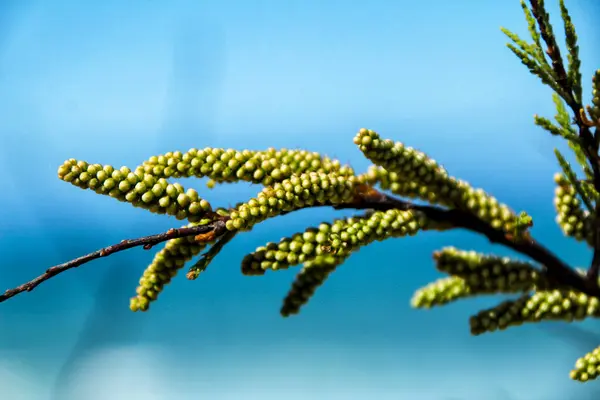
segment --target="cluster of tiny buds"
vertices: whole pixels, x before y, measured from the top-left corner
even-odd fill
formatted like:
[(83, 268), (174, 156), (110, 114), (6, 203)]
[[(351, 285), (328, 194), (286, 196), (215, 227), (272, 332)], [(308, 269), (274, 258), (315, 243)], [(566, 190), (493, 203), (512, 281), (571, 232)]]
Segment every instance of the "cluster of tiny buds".
[(344, 262), (347, 257), (342, 257), (331, 255), (317, 256), (314, 260), (306, 261), (303, 267), (293, 283), (291, 288), (284, 300), (280, 311), (281, 315), (285, 317), (299, 313), (302, 306), (306, 304), (313, 295), (317, 288), (322, 285), (329, 275), (334, 271), (336, 267)]
[(581, 320), (588, 317), (600, 317), (600, 303), (597, 298), (591, 297), (581, 293), (567, 290), (539, 290), (530, 295), (524, 295), (520, 299), (503, 303), (499, 306), (482, 312), (471, 318), (471, 330), (473, 334), (479, 334), (507, 328), (508, 326), (519, 325), (525, 322), (537, 322), (545, 320), (555, 320), (566, 321)]
[(376, 240), (380, 240), (390, 237), (397, 237), (416, 234), (419, 230), (428, 229), (429, 224), (426, 218), (420, 213), (411, 211), (389, 210), (374, 212), (367, 216), (360, 218), (351, 218), (336, 220), (333, 224), (323, 223), (317, 228), (310, 228), (303, 233), (295, 235), (289, 238), (284, 238), (278, 243), (268, 243), (265, 247), (260, 247), (254, 252), (247, 255), (242, 262), (242, 271), (246, 274), (260, 274), (269, 269), (274, 270), (285, 268), (311, 260), (318, 256), (332, 254), (342, 256)]
[(367, 173), (359, 178), (368, 183), (379, 183), (383, 189), (390, 189), (393, 193), (403, 196), (420, 198), (430, 202), (461, 209), (470, 212), (496, 229), (503, 229), (509, 232), (514, 230), (516, 215), (507, 205), (499, 203), (498, 200), (481, 189), (475, 189), (466, 182), (449, 176), (446, 170), (435, 161), (424, 154), (399, 142), (381, 139), (376, 132), (362, 128), (353, 140), (361, 150), (375, 165), (369, 169)]
[(349, 166), (343, 165), (337, 160), (322, 156), (318, 153), (301, 150), (276, 149), (270, 148), (264, 151), (258, 151), (215, 148), (206, 148), (202, 149), (191, 149), (184, 153), (177, 151), (158, 156), (153, 156), (140, 167), (145, 172), (154, 176), (167, 178), (194, 177), (210, 177), (209, 188), (216, 183), (245, 181), (268, 186), (293, 176), (309, 172), (314, 172), (326, 174), (334, 172), (340, 176), (351, 176), (355, 174)]
[(471, 288), (463, 278), (456, 276), (451, 276), (449, 277), (439, 279), (416, 291), (411, 300), (411, 306), (415, 308), (430, 308), (436, 306), (441, 306), (457, 300), (477, 294), (472, 292)]
[(257, 196), (242, 204), (232, 211), (226, 224), (227, 229), (232, 231), (249, 230), (256, 224), (270, 217), (302, 208), (320, 205), (337, 205), (352, 200), (356, 183), (356, 178), (337, 175), (336, 173), (325, 173), (309, 172), (283, 180), (263, 189)]
[(402, 174), (404, 180), (416, 181), (425, 184), (438, 181), (446, 181), (448, 177), (446, 170), (434, 160), (428, 157), (423, 153), (400, 142), (395, 142), (388, 139), (381, 139), (377, 132), (362, 128), (354, 138), (354, 142), (368, 159), (370, 159), (374, 164), (379, 165), (391, 171), (395, 171)]
[(442, 272), (463, 277), (467, 279), (471, 285), (493, 288), (500, 290), (504, 288), (517, 292), (541, 283), (541, 273), (530, 263), (497, 256), (480, 254), (474, 251), (467, 251), (459, 250), (453, 247), (447, 247), (434, 253), (437, 269)]
[(579, 381), (584, 382), (595, 379), (600, 375), (600, 347), (598, 347), (583, 357), (577, 360), (575, 364), (575, 368), (571, 371), (570, 375), (571, 379)]
[(129, 202), (135, 206), (147, 209), (154, 213), (172, 215), (181, 220), (186, 219), (193, 221), (200, 220), (205, 213), (211, 210), (210, 204), (205, 200), (200, 198), (197, 192), (192, 189), (185, 190), (179, 183), (170, 184), (163, 178), (157, 178), (152, 175), (144, 173), (139, 169), (132, 172), (128, 167), (117, 169), (109, 165), (91, 164), (73, 159), (68, 159), (58, 169), (58, 178), (84, 189), (90, 189), (100, 194), (108, 195), (121, 201)]
[(527, 296), (522, 296), (516, 300), (508, 300), (501, 303), (494, 308), (482, 311), (470, 318), (470, 330), (472, 335), (478, 335), (487, 332), (492, 332), (498, 330), (498, 329), (503, 330), (511, 326), (516, 326), (525, 322), (524, 318), (520, 315), (528, 300)]
[(136, 291), (137, 295), (130, 300), (130, 309), (133, 311), (148, 311), (151, 302), (155, 301), (160, 293), (163, 289), (186, 263), (201, 252), (210, 243), (199, 243), (192, 237), (187, 237), (168, 240), (163, 249), (158, 252), (151, 263), (145, 270), (139, 282), (139, 285)]
[(595, 72), (592, 78), (592, 106), (590, 112), (592, 118), (600, 122), (600, 69), (595, 71)]
[(454, 276), (440, 279), (418, 290), (413, 297), (412, 302), (413, 307), (424, 308), (446, 304), (453, 301), (475, 295), (501, 293), (521, 293), (532, 289), (543, 282), (538, 271), (531, 264), (510, 259), (506, 257), (500, 257), (484, 255), (471, 251), (462, 251), (450, 246), (434, 253), (437, 270)]
[(571, 185), (563, 174), (557, 173), (554, 178), (557, 185), (555, 192), (554, 204), (557, 212), (556, 220), (565, 235), (580, 241), (584, 241), (593, 246), (593, 230), (592, 226), (593, 220), (590, 213), (582, 208), (581, 201), (578, 199), (576, 189)]

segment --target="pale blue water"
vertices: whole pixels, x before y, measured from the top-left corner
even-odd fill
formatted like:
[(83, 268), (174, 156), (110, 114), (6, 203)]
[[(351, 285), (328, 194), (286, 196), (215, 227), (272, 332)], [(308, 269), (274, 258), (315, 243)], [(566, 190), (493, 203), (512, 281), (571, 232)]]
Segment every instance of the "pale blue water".
[[(56, 169), (66, 157), (133, 167), (152, 154), (195, 147), (303, 147), (333, 155), (361, 170), (368, 165), (351, 142), (356, 131), (364, 126), (425, 151), (442, 162), (452, 174), (482, 186), (518, 210), (525, 209), (535, 217), (534, 235), (574, 265), (585, 265), (591, 257), (587, 249), (562, 237), (554, 222), (552, 175), (557, 169), (551, 150), (558, 142), (532, 125), (532, 114), (553, 115), (550, 95), (505, 48), (499, 25), (525, 33), (519, 2), (372, 1), (354, 5), (340, 1), (128, 1), (7, 1), (0, 3), (0, 180), (4, 190), (0, 200), (1, 287), (18, 285), (52, 265), (122, 239), (159, 232), (179, 223), (73, 187), (56, 179)], [(297, 270), (244, 278), (239, 266), (242, 256), (260, 245), (341, 214), (317, 209), (267, 222), (249, 234), (237, 237), (196, 282), (176, 279), (147, 314), (131, 314), (127, 305), (140, 275), (154, 253), (136, 249), (81, 267), (0, 305), (0, 399), (345, 399), (577, 400), (597, 398), (599, 385), (571, 383), (567, 375), (576, 359), (600, 343), (598, 323), (522, 327), (476, 338), (468, 334), (468, 316), (498, 299), (478, 299), (427, 312), (408, 307), (413, 291), (437, 277), (430, 254), (445, 245), (509, 254), (468, 233), (429, 234), (377, 244), (360, 251), (333, 275), (299, 316), (282, 320), (277, 310)], [(599, 63), (599, 30), (592, 15), (600, 11), (594, 0), (572, 0), (568, 2), (579, 30), (585, 83)], [(205, 195), (215, 204), (233, 204), (256, 193), (256, 186), (224, 186)], [(556, 2), (548, 0), (550, 12), (556, 14)], [(184, 182), (204, 191), (200, 182)]]

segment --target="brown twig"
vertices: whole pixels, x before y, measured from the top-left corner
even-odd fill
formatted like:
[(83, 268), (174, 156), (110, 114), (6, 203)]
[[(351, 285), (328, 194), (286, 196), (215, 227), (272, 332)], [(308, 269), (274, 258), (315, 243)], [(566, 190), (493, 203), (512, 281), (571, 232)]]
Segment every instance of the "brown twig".
[(23, 292), (27, 292), (32, 290), (42, 283), (59, 274), (70, 269), (75, 268), (94, 260), (111, 255), (115, 253), (136, 247), (142, 247), (147, 250), (160, 243), (172, 239), (193, 236), (218, 230), (224, 228), (225, 224), (223, 220), (219, 219), (206, 225), (180, 228), (173, 228), (163, 233), (132, 239), (124, 240), (116, 244), (109, 246), (59, 265), (54, 266), (46, 270), (45, 273), (32, 280), (12, 289), (6, 290), (0, 297), (0, 302), (3, 302)]

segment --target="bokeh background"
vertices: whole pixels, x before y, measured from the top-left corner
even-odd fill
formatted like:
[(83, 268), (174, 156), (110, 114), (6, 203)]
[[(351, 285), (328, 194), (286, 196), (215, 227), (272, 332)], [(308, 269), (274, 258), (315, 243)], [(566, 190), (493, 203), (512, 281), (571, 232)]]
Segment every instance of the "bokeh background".
[[(527, 209), (536, 219), (534, 235), (571, 263), (584, 266), (591, 256), (586, 248), (563, 237), (554, 222), (552, 174), (558, 169), (551, 150), (560, 143), (532, 124), (532, 114), (553, 115), (550, 94), (505, 47), (500, 25), (526, 35), (526, 26), (518, 1), (445, 1), (237, 0), (207, 1), (179, 0), (85, 1), (2, 0), (0, 4), (0, 253), (1, 288), (16, 286), (53, 265), (125, 238), (160, 232), (181, 223), (81, 190), (56, 179), (56, 168), (67, 158), (134, 167), (152, 154), (205, 146), (263, 149), (269, 146), (317, 150), (350, 163), (359, 171), (368, 165), (351, 141), (358, 128), (367, 127), (425, 151), (443, 162), (451, 173), (485, 188), (518, 210)], [(242, 256), (256, 247), (341, 214), (328, 210), (309, 210), (264, 223), (255, 232), (237, 237), (196, 282), (176, 278), (148, 313), (131, 313), (127, 305), (140, 275), (154, 254), (137, 248), (66, 273), (0, 306), (0, 398), (13, 400), (260, 399), (562, 400), (598, 398), (599, 384), (576, 385), (567, 376), (576, 358), (600, 344), (600, 331), (594, 323), (529, 326), (473, 338), (468, 332), (468, 316), (498, 299), (478, 299), (427, 312), (409, 308), (412, 291), (436, 278), (430, 252), (447, 245), (510, 254), (470, 234), (457, 231), (374, 244), (356, 254), (329, 279), (299, 316), (283, 320), (277, 311), (297, 269), (255, 277), (242, 277), (239, 266)], [(579, 32), (587, 102), (591, 72), (600, 65), (599, 1), (569, 0), (568, 5)], [(209, 193), (199, 181), (188, 181), (215, 204), (234, 204), (259, 190), (246, 184), (222, 186)], [(557, 1), (549, 1), (548, 9), (558, 24)]]

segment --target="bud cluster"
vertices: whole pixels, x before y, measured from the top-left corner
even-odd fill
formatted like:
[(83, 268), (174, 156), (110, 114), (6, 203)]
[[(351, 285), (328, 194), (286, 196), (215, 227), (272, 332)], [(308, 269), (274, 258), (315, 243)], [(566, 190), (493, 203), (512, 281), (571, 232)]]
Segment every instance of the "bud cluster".
[(515, 229), (516, 214), (507, 205), (499, 203), (498, 200), (481, 189), (475, 189), (466, 182), (450, 176), (443, 167), (423, 153), (401, 143), (381, 138), (376, 132), (362, 128), (353, 140), (358, 147), (376, 166), (371, 168), (361, 179), (372, 184), (379, 183), (383, 189), (388, 189), (401, 196), (416, 197), (430, 202), (464, 210), (475, 215), (495, 228), (511, 232)]
[(344, 256), (324, 255), (305, 262), (302, 269), (296, 277), (289, 292), (283, 302), (280, 312), (282, 316), (286, 317), (300, 312), (301, 307), (307, 303), (316, 291), (325, 281), (332, 272), (348, 258)]
[(144, 162), (140, 168), (145, 172), (157, 177), (169, 178), (196, 177), (209, 177), (211, 184), (215, 182), (219, 183), (244, 181), (269, 186), (276, 182), (280, 182), (293, 176), (311, 172), (323, 174), (335, 173), (339, 176), (352, 176), (355, 172), (348, 166), (344, 166), (337, 160), (322, 156), (318, 153), (304, 150), (275, 149), (271, 148), (264, 151), (238, 150), (218, 148), (206, 148), (202, 149), (191, 149), (184, 153), (178, 151), (165, 153), (164, 155), (154, 156)]
[(341, 256), (346, 255), (376, 240), (381, 240), (391, 237), (398, 237), (416, 234), (419, 230), (434, 229), (433, 225), (429, 223), (423, 214), (415, 211), (387, 210), (389, 211), (376, 211), (364, 217), (355, 217), (335, 220), (332, 224), (323, 223), (317, 228), (309, 228), (304, 232), (282, 239), (277, 243), (272, 242), (263, 247), (259, 247), (256, 251), (247, 255), (242, 262), (242, 271), (246, 274), (254, 275), (263, 273), (267, 270), (277, 270), (304, 263), (317, 257), (331, 254)]
[(139, 169), (133, 172), (127, 166), (116, 169), (109, 165), (91, 164), (73, 159), (68, 159), (58, 169), (59, 178), (83, 189), (90, 189), (99, 194), (108, 195), (121, 201), (130, 203), (135, 206), (146, 209), (154, 213), (171, 215), (181, 220), (198, 221), (212, 208), (206, 200), (199, 198), (198, 192), (192, 189), (185, 190), (179, 183), (170, 184), (163, 178), (157, 178), (153, 175), (144, 173)]
[(581, 202), (577, 196), (575, 188), (571, 185), (563, 174), (557, 173), (554, 178), (557, 184), (554, 202), (557, 213), (556, 221), (565, 235), (580, 241), (585, 241), (593, 247), (593, 219), (588, 211), (583, 209)]
[[(590, 117), (596, 121), (600, 121), (600, 69), (595, 71), (595, 72), (592, 78), (592, 104), (590, 112)], [(600, 129), (598, 126), (597, 129)]]
[[(201, 252), (209, 243), (200, 243), (195, 241), (193, 236), (168, 240), (165, 247), (156, 254), (153, 260), (143, 273), (136, 290), (137, 295), (130, 300), (130, 309), (133, 311), (147, 311), (152, 301), (156, 300), (158, 296), (163, 289), (186, 263)], [(187, 226), (192, 226), (195, 224), (190, 224)]]
[(416, 291), (411, 302), (413, 307), (422, 308), (428, 308), (445, 304), (466, 297), (485, 294), (512, 293), (519, 293), (528, 291), (539, 285), (544, 283), (539, 272), (532, 264), (501, 257), (480, 254), (473, 251), (462, 251), (452, 247), (448, 247), (434, 253), (437, 269), (453, 276), (446, 278), (442, 278)]
[(345, 202), (350, 202), (355, 196), (356, 179), (352, 176), (341, 176), (336, 173), (307, 172), (300, 175), (294, 175), (289, 178), (265, 188), (259, 193), (257, 197), (239, 205), (228, 214), (230, 218), (225, 225), (229, 231), (240, 231), (249, 230), (256, 224), (268, 218), (303, 208), (321, 205), (338, 205)]
[(571, 379), (579, 381), (584, 382), (598, 378), (600, 375), (600, 346), (595, 349), (583, 357), (578, 359), (575, 364), (575, 368), (571, 371), (570, 375)]
[(471, 329), (472, 334), (476, 335), (522, 324), (526, 322), (536, 322), (554, 320), (567, 321), (580, 320), (590, 317), (600, 317), (600, 301), (596, 298), (581, 293), (568, 290), (541, 290), (512, 301), (507, 301), (496, 307), (481, 312), (470, 319)]

